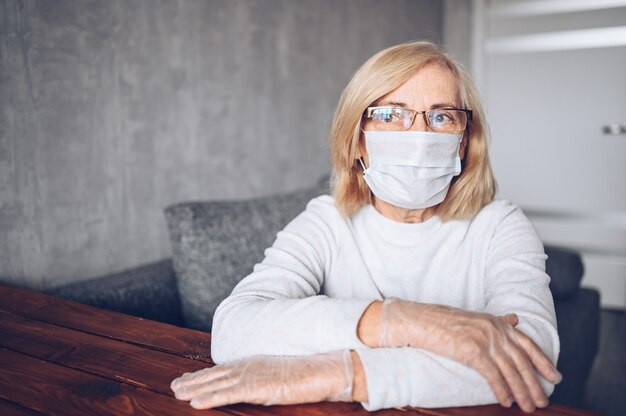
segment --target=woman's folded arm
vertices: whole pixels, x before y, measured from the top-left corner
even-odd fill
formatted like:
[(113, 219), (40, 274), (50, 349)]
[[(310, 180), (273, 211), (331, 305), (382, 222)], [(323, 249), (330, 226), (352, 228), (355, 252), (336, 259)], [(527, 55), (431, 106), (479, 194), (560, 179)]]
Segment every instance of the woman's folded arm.
[(212, 338), (212, 357), (217, 364), (255, 355), (304, 355), (364, 347), (356, 333), (357, 324), (364, 310), (374, 299), (331, 298), (319, 294), (332, 261), (338, 250), (333, 230), (332, 220), (324, 212), (320, 202), (315, 199), (308, 204), (307, 209), (297, 217), (280, 232), (272, 246), (266, 250), (264, 260), (255, 266), (253, 272), (242, 280), (234, 289), (231, 295), (220, 304), (214, 315)]
[[(408, 347), (412, 348), (375, 348), (358, 350), (367, 380), (370, 410), (384, 407), (409, 405), (430, 407), (475, 405), (496, 402), (497, 395), (501, 404), (507, 403), (506, 394), (511, 395), (529, 411), (536, 405), (543, 406), (560, 378), (554, 367), (558, 358), (559, 342), (552, 298), (548, 287), (549, 279), (544, 271), (545, 259), (541, 242), (529, 222), (518, 209), (513, 209), (496, 228), (490, 244), (489, 256), (486, 260), (485, 309), (479, 312), (463, 311), (447, 307), (396, 300), (374, 303), (366, 311), (357, 332), (368, 346)], [(487, 333), (487, 344), (480, 338)], [(489, 347), (491, 340), (496, 343), (494, 349)], [(512, 353), (512, 341), (517, 352)], [(537, 381), (531, 381), (533, 372)], [(526, 368), (535, 370), (530, 374)]]
[(418, 407), (449, 407), (491, 404), (498, 402), (488, 382), (475, 370), (457, 362), (417, 348), (406, 347), (404, 348), (371, 348), (357, 350), (366, 378), (368, 401), (361, 404), (369, 411), (385, 408), (411, 406)]
[(520, 318), (516, 329), (530, 337), (543, 351), (546, 356), (556, 365), (560, 349), (560, 345), (553, 299), (549, 286), (550, 278), (545, 272), (545, 262), (547, 258), (544, 251), (542, 242), (533, 226), (520, 209), (516, 208), (504, 217), (496, 229), (490, 241), (486, 260), (485, 299), (485, 311), (497, 315), (514, 313)]
[(219, 364), (256, 355), (285, 355), (294, 356), (307, 355), (339, 350), (360, 348), (364, 347), (356, 334), (358, 320), (371, 301), (367, 300), (334, 299), (323, 296), (315, 296), (299, 299), (266, 299), (251, 296), (246, 298), (237, 297), (225, 305), (229, 310), (222, 309), (223, 316), (216, 313), (216, 321), (212, 338), (211, 354), (214, 361)]

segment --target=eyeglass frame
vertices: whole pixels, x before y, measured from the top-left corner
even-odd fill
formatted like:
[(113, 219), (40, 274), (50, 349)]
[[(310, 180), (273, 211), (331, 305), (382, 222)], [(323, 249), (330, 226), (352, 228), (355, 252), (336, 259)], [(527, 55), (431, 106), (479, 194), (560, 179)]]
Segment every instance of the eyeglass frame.
[(418, 114), (423, 114), (423, 118), (426, 125), (430, 128), (430, 124), (426, 115), (428, 113), (432, 111), (445, 110), (452, 110), (465, 112), (467, 116), (467, 120), (466, 125), (463, 131), (467, 131), (471, 121), (472, 121), (473, 111), (468, 109), (454, 108), (447, 107), (441, 108), (436, 108), (428, 110), (420, 111), (402, 107), (384, 106), (371, 106), (367, 107), (363, 115), (363, 119), (371, 120), (371, 112), (376, 109), (399, 109), (411, 112), (413, 114), (411, 124), (405, 129), (402, 131), (407, 131), (411, 128), (414, 123), (416, 119)]

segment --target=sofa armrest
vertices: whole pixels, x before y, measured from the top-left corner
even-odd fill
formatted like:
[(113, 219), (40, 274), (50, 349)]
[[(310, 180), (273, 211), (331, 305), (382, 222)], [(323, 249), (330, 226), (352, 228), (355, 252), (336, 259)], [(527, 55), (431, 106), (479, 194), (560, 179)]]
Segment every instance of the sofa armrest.
[(586, 383), (590, 374), (598, 348), (600, 312), (600, 297), (598, 291), (593, 289), (581, 288), (572, 296), (566, 299), (555, 300), (555, 306), (561, 349), (557, 367), (563, 375), (563, 381), (556, 388), (550, 400), (555, 403), (576, 407), (582, 407)]
[(166, 259), (124, 271), (70, 284), (47, 290), (47, 293), (90, 305), (179, 326), (184, 324), (181, 308), (181, 304), (171, 259)]

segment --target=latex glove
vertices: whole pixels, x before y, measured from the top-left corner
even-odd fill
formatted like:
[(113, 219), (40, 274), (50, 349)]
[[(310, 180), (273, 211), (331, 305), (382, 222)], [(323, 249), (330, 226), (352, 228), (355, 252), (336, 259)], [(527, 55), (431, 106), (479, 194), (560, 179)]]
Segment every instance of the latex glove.
[(267, 405), (307, 403), (323, 401), (352, 401), (353, 368), (350, 350), (300, 357), (256, 356), (208, 368), (192, 373), (186, 373), (171, 382), (171, 387), (177, 399), (190, 401), (191, 406), (198, 409), (210, 408), (242, 402)]
[(524, 412), (532, 412), (537, 407), (547, 407), (548, 400), (538, 380), (535, 369), (546, 379), (555, 384), (561, 381), (561, 375), (539, 347), (527, 336), (513, 327), (518, 323), (518, 317), (514, 314), (501, 317), (485, 313), (472, 312), (446, 306), (425, 304), (391, 298), (384, 301), (381, 314), (381, 329), (380, 346), (385, 347), (409, 346), (423, 349), (462, 363), (478, 371), (487, 380), (499, 402), (504, 406), (510, 407), (513, 397)]

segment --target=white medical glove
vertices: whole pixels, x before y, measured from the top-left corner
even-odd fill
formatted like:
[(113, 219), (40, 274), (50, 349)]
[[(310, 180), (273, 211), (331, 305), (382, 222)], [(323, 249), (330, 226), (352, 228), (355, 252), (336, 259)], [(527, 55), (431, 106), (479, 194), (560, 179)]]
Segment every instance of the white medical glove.
[(350, 350), (298, 357), (272, 356), (255, 356), (185, 374), (171, 382), (171, 387), (177, 399), (190, 401), (191, 406), (198, 409), (212, 408), (241, 402), (268, 405), (308, 403), (324, 401), (352, 401), (353, 368)]
[(535, 369), (545, 378), (554, 384), (560, 382), (561, 376), (540, 348), (527, 336), (513, 327), (519, 322), (515, 313), (502, 317), (484, 313), (472, 312), (447, 306), (424, 304), (391, 298), (384, 301), (381, 314), (381, 328), (380, 347), (402, 347), (407, 346), (420, 348), (462, 363), (478, 371), (489, 383), (498, 401), (504, 406), (510, 407), (513, 398), (524, 411), (531, 412), (537, 407), (547, 407), (548, 400), (538, 380)]

